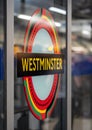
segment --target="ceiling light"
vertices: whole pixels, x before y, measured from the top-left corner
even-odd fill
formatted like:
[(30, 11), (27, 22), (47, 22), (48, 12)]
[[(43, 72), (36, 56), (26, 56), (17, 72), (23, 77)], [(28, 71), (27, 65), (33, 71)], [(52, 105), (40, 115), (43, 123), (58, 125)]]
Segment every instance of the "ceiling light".
[(55, 12), (61, 14), (66, 15), (66, 11), (65, 10), (54, 7), (50, 7), (49, 10), (53, 12)]
[(30, 20), (31, 16), (20, 14), (17, 16), (19, 19)]
[(73, 45), (72, 49), (73, 51), (78, 52), (83, 52), (87, 53), (87, 49), (81, 46), (77, 47), (74, 47)]
[[(30, 20), (31, 16), (26, 15), (22, 14), (18, 14), (16, 13), (13, 15), (20, 19), (26, 20)], [(61, 23), (57, 22), (55, 22), (55, 25), (58, 27), (62, 26), (61, 25)]]
[(90, 31), (86, 30), (84, 30), (83, 29), (82, 34), (86, 35), (90, 35)]
[(57, 22), (55, 22), (55, 24), (57, 27), (61, 27), (61, 23)]

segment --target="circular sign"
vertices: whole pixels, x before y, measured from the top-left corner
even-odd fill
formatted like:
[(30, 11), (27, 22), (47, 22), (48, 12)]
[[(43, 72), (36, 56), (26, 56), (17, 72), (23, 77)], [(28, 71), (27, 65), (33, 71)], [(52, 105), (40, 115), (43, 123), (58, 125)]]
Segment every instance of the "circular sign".
[[(33, 53), (38, 53), (43, 54), (41, 53), (47, 54), (45, 53), (52, 54), (58, 54), (60, 53), (58, 45), (58, 39), (57, 32), (55, 28), (55, 24), (51, 15), (47, 10), (43, 9), (39, 9), (37, 10), (36, 10), (32, 16), (32, 17), (27, 26), (25, 35), (24, 40), (24, 52)], [(56, 100), (57, 91), (58, 91), (59, 74), (55, 74), (53, 75), (35, 76), (23, 77), (24, 83), (24, 89), (28, 105), (31, 111), (36, 118), (42, 120), (49, 116), (50, 116), (51, 113), (54, 107)]]

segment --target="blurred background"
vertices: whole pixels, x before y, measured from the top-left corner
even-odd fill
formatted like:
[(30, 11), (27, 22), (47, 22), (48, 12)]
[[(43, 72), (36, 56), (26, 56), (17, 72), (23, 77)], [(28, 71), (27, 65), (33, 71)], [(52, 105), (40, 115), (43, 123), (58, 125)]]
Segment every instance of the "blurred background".
[(92, 128), (92, 14), (92, 1), (90, 0), (86, 0), (76, 1), (72, 0), (72, 50), (71, 48), (72, 54), (72, 58), (71, 56), (72, 64), (72, 126), (73, 130), (91, 130)]

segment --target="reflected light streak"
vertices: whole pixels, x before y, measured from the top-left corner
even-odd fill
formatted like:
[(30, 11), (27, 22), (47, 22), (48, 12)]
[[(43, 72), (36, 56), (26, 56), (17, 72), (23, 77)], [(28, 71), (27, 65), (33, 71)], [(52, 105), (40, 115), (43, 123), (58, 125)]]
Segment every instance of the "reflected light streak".
[(32, 17), (27, 15), (21, 14), (20, 13), (17, 17), (17, 18), (26, 20), (30, 20), (31, 18)]
[(55, 22), (55, 24), (57, 27), (61, 27), (61, 23), (57, 22)]
[(53, 12), (55, 12), (61, 14), (66, 15), (66, 11), (65, 10), (54, 7), (50, 7), (49, 10)]
[(90, 31), (84, 30), (83, 29), (82, 34), (86, 35), (90, 35)]
[[(15, 16), (19, 19), (21, 19), (29, 21), (31, 18), (31, 16), (22, 14), (16, 14), (15, 12), (14, 16)], [(57, 22), (55, 22), (55, 24), (57, 27), (61, 27), (61, 23)]]
[(72, 47), (72, 50), (76, 52), (83, 52), (87, 53), (87, 49), (86, 49), (83, 47)]

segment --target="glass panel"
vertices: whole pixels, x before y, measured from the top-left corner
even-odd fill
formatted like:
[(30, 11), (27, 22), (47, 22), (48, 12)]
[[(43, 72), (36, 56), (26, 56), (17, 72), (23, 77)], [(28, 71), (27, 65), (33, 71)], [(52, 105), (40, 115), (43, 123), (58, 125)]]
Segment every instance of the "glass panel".
[[(59, 48), (60, 52), (59, 53), (63, 52), (65, 56), (66, 54), (66, 1), (64, 0), (49, 0), (45, 1), (41, 0), (14, 0), (14, 113), (15, 111), (14, 120), (14, 126), (15, 130), (29, 130), (27, 129), (33, 130), (31, 129), (38, 130), (55, 130), (53, 129), (60, 130), (66, 130), (66, 57), (64, 57), (64, 72), (62, 76), (59, 74), (60, 81), (59, 79), (59, 86), (60, 86), (55, 107), (50, 117), (47, 118), (43, 120), (39, 120), (35, 118), (31, 112), (26, 101), (26, 99), (28, 95), (27, 94), (25, 99), (25, 97), (24, 88), (26, 92), (29, 92), (30, 90), (24, 87), (23, 78), (17, 76), (17, 60), (16, 62), (17, 57), (17, 53), (21, 53), (25, 51), (26, 53), (27, 48), (28, 48), (28, 52), (37, 53), (48, 53), (53, 54), (55, 53), (55, 49), (53, 43), (53, 38), (50, 37), (55, 34), (50, 34), (50, 30), (48, 28), (44, 29), (46, 27), (43, 27), (37, 32), (34, 40), (33, 41), (33, 46), (28, 47), (28, 46), (26, 42), (28, 40), (27, 37), (31, 39), (29, 43), (30, 45), (32, 41), (32, 39), (31, 35), (30, 37), (28, 36), (30, 32), (26, 29), (28, 24), (28, 28), (31, 22), (35, 23), (32, 21), (28, 23), (30, 19), (33, 15), (40, 17), (39, 9), (42, 11), (46, 9), (48, 15), (50, 13), (49, 17), (46, 19), (50, 18), (49, 21), (53, 18), (59, 37), (58, 36), (59, 44)], [(44, 75), (40, 76), (33, 76), (31, 80), (31, 86), (34, 85), (34, 89), (37, 95), (41, 100), (42, 101), (46, 99), (46, 98), (50, 93), (52, 89), (51, 86), (54, 86), (56, 83), (52, 80), (56, 77), (53, 75), (48, 75), (42, 76)], [(25, 81), (25, 86), (27, 86), (26, 83), (28, 83), (26, 79)], [(33, 108), (38, 112), (39, 111), (37, 108)], [(43, 85), (45, 89), (45, 91), (44, 92)], [(42, 24), (44, 25), (45, 20)], [(42, 17), (38, 20), (40, 21)], [(38, 12), (34, 12), (38, 10)], [(31, 31), (32, 27), (30, 27)], [(37, 30), (35, 27), (35, 31)], [(53, 26), (52, 23), (51, 26)], [(33, 36), (34, 37), (35, 33)], [(30, 78), (25, 78), (28, 79)], [(29, 102), (29, 97), (28, 100)]]
[(4, 119), (4, 112), (5, 102), (4, 104), (5, 96), (4, 98), (5, 91), (5, 87), (3, 83), (5, 82), (3, 82), (4, 80), (4, 41), (5, 43), (4, 36), (4, 9), (3, 11), (4, 4), (4, 0), (1, 0), (0, 3), (0, 130), (4, 130), (4, 127), (2, 126), (5, 126), (4, 122), (5, 124)]
[(83, 0), (77, 1), (73, 0), (73, 8), (72, 13), (73, 11), (72, 28), (72, 122), (73, 130), (91, 130), (92, 128), (92, 89), (92, 1), (90, 0)]

